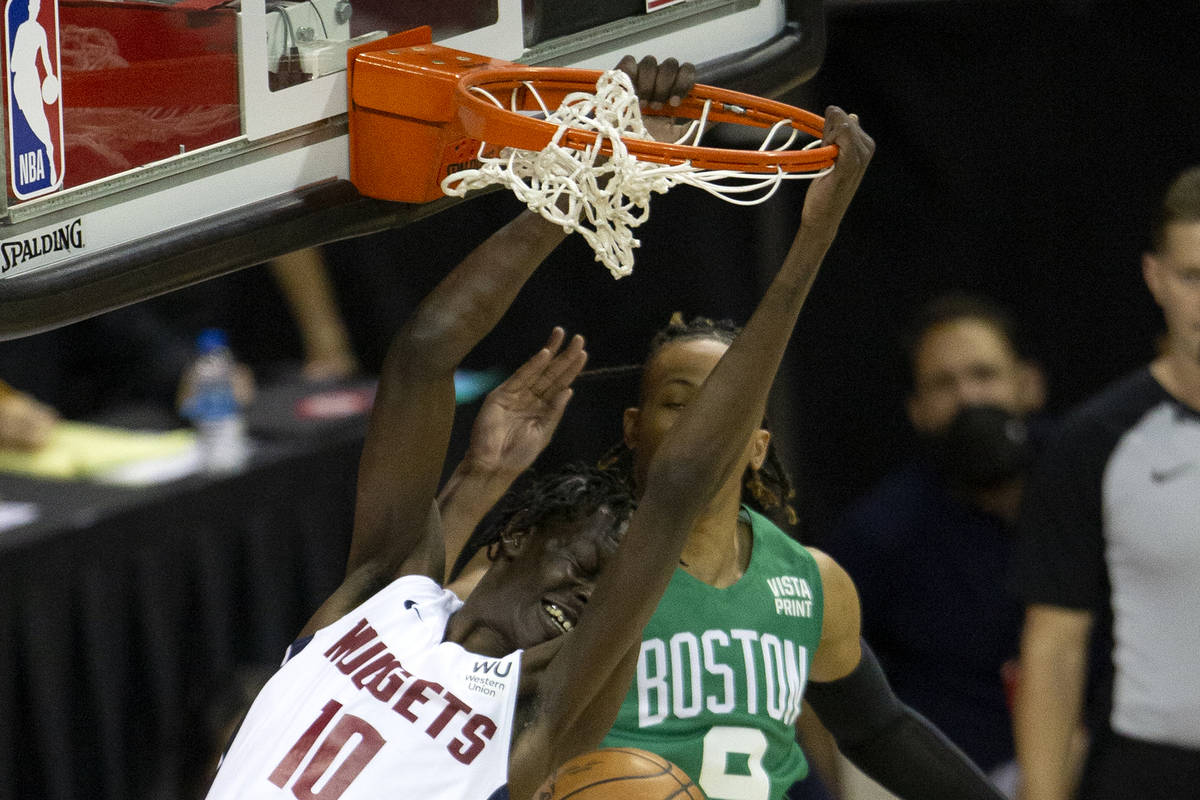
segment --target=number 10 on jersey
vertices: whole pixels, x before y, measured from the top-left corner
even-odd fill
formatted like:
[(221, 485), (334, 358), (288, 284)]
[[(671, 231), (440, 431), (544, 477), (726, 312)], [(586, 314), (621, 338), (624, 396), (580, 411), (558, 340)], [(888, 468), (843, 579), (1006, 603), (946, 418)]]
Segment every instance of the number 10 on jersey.
[[(342, 704), (332, 700), (326, 704), (317, 718), (300, 737), (269, 776), (270, 782), (283, 789), (296, 774), (308, 753), (313, 752), (313, 756), (292, 785), (291, 793), (300, 800), (337, 800), (385, 744), (383, 736), (365, 720), (352, 714), (345, 714), (330, 727)], [(347, 753), (342, 753), (355, 735), (359, 737)]]

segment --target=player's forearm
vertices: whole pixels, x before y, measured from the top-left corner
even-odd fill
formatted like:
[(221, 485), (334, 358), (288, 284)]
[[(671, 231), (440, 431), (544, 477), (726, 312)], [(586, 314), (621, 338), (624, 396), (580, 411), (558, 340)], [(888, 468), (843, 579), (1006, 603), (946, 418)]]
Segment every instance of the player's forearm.
[(438, 504), (443, 516), (449, 513), (461, 513), (465, 516), (480, 512), (480, 518), (497, 503), (523, 470), (516, 470), (501, 466), (492, 467), (482, 466), (472, 461), (469, 455), (458, 464), (438, 495)]
[(841, 783), (841, 772), (839, 764), (839, 752), (834, 739), (827, 729), (823, 726), (808, 702), (804, 700), (801, 713), (796, 722), (796, 737), (807, 760), (829, 792), (835, 798), (841, 798), (843, 794)]
[[(647, 620), (671, 576), (693, 522), (735, 471), (740, 471), (748, 443), (764, 417), (767, 395), (807, 291), (794, 291), (786, 280), (773, 282), (746, 326), (738, 335), (666, 435), (650, 463), (636, 520), (637, 528), (630, 528), (610, 572), (621, 575), (630, 587), (638, 587), (648, 599), (643, 610)], [(639, 619), (638, 614), (630, 612), (629, 619)]]
[[(396, 570), (430, 529), (426, 512), (436, 494), (454, 414), (453, 374), (463, 357), (499, 322), (523, 284), (565, 234), (531, 213), (524, 213), (492, 235), (447, 275), (427, 297), (393, 340), (383, 366), (359, 471), (355, 524), (347, 570), (352, 570), (369, 561), (381, 561)], [(441, 564), (445, 552), (439, 541), (437, 561)], [(444, 563), (436, 572), (444, 575)]]
[(1015, 740), (1022, 778), (1021, 800), (1067, 800), (1072, 795), (1075, 772), (1073, 744), (1079, 728), (1086, 671), (1086, 649), (1053, 631), (1041, 628), (1035, 611), (1032, 621), (1027, 623), (1022, 641), (1021, 666), (1013, 712)]
[(459, 464), (438, 495), (438, 503), (441, 514), (443, 535), (445, 543), (447, 580), (459, 555), (468, 542), (475, 529), (486, 514), (500, 499), (512, 484), (518, 474), (509, 474), (494, 470), (480, 470), (465, 461)]
[(892, 729), (883, 733), (874, 741), (858, 746), (845, 746), (841, 750), (856, 766), (902, 800), (1003, 800), (1004, 796), (989, 782), (984, 774), (954, 745), (927, 721), (908, 708)]
[(669, 455), (687, 464), (687, 458), (699, 459), (700, 470), (690, 477), (701, 496), (714, 494), (742, 454), (750, 433), (760, 424), (773, 378), (789, 341), (799, 313), (872, 156), (875, 144), (858, 126), (856, 118), (830, 106), (823, 138), (840, 149), (834, 172), (817, 179), (807, 191), (800, 226), (781, 267), (748, 322), (714, 370), (691, 405), (698, 408), (696, 414), (684, 414), (672, 430)]
[(1002, 800), (1002, 796), (969, 759), (934, 727), (895, 696), (869, 647), (862, 643), (859, 665), (846, 677), (823, 683), (811, 682), (806, 697), (825, 726), (833, 735), (842, 753), (861, 770), (903, 800)]
[(464, 259), (423, 301), (394, 344), (388, 358), (415, 361), (430, 371), (452, 371), (479, 341), (499, 322), (528, 278), (566, 235), (562, 230), (532, 212), (524, 212), (491, 236)]
[(769, 286), (768, 296), (775, 294), (785, 313), (798, 314), (809, 293), (827, 253), (836, 238), (837, 226), (831, 222), (819, 223), (804, 222), (798, 229), (780, 268)]

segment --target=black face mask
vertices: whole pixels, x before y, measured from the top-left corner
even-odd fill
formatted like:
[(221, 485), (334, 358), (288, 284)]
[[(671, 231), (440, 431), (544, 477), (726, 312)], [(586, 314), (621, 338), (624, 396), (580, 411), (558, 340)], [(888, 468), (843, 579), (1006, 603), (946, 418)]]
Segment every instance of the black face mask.
[(1027, 426), (1022, 419), (998, 407), (977, 405), (963, 407), (943, 432), (921, 437), (922, 448), (930, 465), (954, 487), (967, 490), (987, 489), (1019, 476), (1031, 465), (1034, 455)]

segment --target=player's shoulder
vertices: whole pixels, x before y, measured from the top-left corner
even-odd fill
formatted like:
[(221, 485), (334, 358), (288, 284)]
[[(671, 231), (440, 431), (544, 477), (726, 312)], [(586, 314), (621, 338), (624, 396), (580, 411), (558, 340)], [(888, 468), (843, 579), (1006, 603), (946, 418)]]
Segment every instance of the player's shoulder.
[(350, 573), (343, 582), (322, 604), (299, 633), (303, 637), (325, 630), (350, 617), (392, 607), (410, 608), (416, 605), (423, 605), (429, 608), (444, 607), (449, 611), (462, 604), (455, 595), (427, 576), (419, 574), (410, 574), (398, 577), (367, 566)]
[(853, 583), (848, 573), (833, 556), (821, 549), (812, 546), (800, 545), (814, 562), (821, 576), (823, 585), (828, 589), (830, 582), (837, 583), (846, 582), (852, 589)]
[(820, 576), (823, 600), (822, 640), (841, 640), (847, 637), (857, 639), (861, 629), (861, 604), (856, 586), (848, 572), (829, 554), (815, 547), (806, 547), (816, 566)]
[(815, 547), (802, 545), (808, 557), (814, 564), (819, 577), (826, 618), (837, 617), (850, 613), (857, 619), (860, 607), (858, 591), (850, 574), (835, 558), (823, 550)]
[(414, 573), (398, 576), (391, 574), (384, 570), (364, 569), (350, 576), (347, 581), (353, 584), (354, 603), (345, 611), (350, 613), (363, 605), (394, 601), (401, 598), (422, 602), (432, 602), (442, 596), (445, 590), (431, 578), (422, 574)]
[(461, 606), (462, 602), (454, 593), (431, 578), (421, 574), (408, 574), (396, 578), (368, 598), (359, 608), (365, 609), (372, 607), (412, 609), (424, 609), (424, 616), (418, 615), (421, 619), (441, 620), (446, 618)]
[(774, 521), (763, 513), (743, 503), (740, 510), (741, 519), (749, 522), (756, 542), (763, 541), (776, 545), (787, 547), (798, 546), (798, 542)]
[(437, 600), (442, 598), (448, 593), (452, 593), (432, 578), (424, 574), (413, 573), (400, 576), (391, 581), (386, 588), (394, 587), (395, 591), (404, 593), (414, 598), (426, 598), (430, 600)]

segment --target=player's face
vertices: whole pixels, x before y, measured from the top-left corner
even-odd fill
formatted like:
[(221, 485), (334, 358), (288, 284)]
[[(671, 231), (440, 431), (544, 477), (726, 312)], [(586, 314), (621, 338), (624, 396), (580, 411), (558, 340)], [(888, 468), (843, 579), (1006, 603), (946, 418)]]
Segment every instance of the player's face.
[[(675, 341), (663, 346), (645, 366), (642, 381), (640, 406), (625, 411), (624, 428), (625, 442), (633, 450), (635, 483), (644, 487), (647, 469), (664, 436), (674, 425), (680, 413), (692, 400), (728, 348), (727, 344), (711, 338), (694, 338)], [(761, 428), (747, 444), (745, 463), (760, 467), (769, 435)]]
[(1167, 227), (1161, 252), (1147, 254), (1143, 261), (1143, 270), (1147, 284), (1163, 312), (1171, 351), (1180, 354), (1194, 364), (1200, 365), (1200, 222), (1173, 223)]
[(617, 548), (617, 539), (614, 535), (615, 517), (606, 507), (591, 515), (577, 520), (550, 520), (541, 529), (522, 533), (516, 539), (516, 544), (502, 547), (502, 571), (482, 615), (488, 625), (514, 648), (527, 648), (569, 632), (577, 625), (597, 578)]
[(995, 405), (1014, 414), (1022, 415), (1031, 410), (1024, 372), (1027, 368), (1001, 333), (989, 323), (979, 319), (962, 318), (934, 326), (923, 335), (914, 355), (914, 388), (908, 404), (909, 416), (915, 428), (922, 433), (936, 433), (945, 429), (963, 407), (970, 405)]
[(625, 416), (625, 443), (633, 450), (635, 481), (637, 486), (644, 486), (647, 469), (664, 436), (713, 370), (728, 347), (725, 343), (707, 337), (671, 342), (663, 346), (645, 366), (642, 379), (640, 404), (638, 408), (627, 410)]

